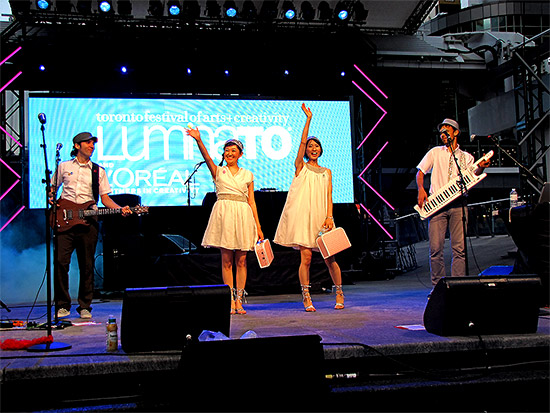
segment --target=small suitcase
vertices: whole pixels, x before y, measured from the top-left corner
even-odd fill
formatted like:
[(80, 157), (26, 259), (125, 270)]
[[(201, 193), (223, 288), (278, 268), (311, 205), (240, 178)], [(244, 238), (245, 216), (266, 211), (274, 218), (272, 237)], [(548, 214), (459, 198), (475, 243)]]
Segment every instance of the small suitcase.
[(324, 259), (334, 255), (352, 246), (343, 228), (338, 227), (326, 232), (321, 235), (316, 239), (316, 243)]
[(255, 251), (258, 261), (260, 268), (265, 268), (269, 266), (273, 260), (274, 256), (270, 243), (268, 239), (264, 239), (263, 241), (258, 241), (255, 245)]

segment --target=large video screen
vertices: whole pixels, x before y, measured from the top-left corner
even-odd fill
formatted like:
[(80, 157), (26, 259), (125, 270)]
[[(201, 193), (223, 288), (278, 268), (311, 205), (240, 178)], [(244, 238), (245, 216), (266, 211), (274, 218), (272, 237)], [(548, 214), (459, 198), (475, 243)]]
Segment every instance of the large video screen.
[(169, 98), (83, 98), (29, 94), (27, 108), (27, 136), (29, 160), (29, 208), (45, 208), (44, 156), (41, 127), (37, 114), (46, 114), (45, 135), (49, 168), (54, 171), (56, 145), (61, 142), (60, 161), (71, 159), (72, 138), (80, 132), (88, 131), (98, 138), (92, 160), (106, 168), (113, 195), (127, 193), (141, 195), (141, 204), (149, 206), (173, 206), (188, 205), (188, 185), (191, 205), (201, 205), (206, 193), (216, 190), (206, 164), (199, 167), (186, 186), (186, 181), (203, 159), (194, 140), (186, 135), (185, 129), (190, 123), (199, 128), (203, 141), (214, 161), (219, 163), (225, 140), (236, 138), (244, 142), (244, 154), (238, 165), (254, 173), (254, 189), (288, 191), (294, 175), (294, 163), (306, 117), (301, 108), (302, 102), (311, 108), (313, 115), (309, 135), (317, 136), (322, 142), (324, 152), (318, 163), (333, 171), (333, 202), (338, 203), (353, 203), (352, 152), (350, 106), (349, 100), (331, 101), (318, 100), (308, 101), (255, 99)]

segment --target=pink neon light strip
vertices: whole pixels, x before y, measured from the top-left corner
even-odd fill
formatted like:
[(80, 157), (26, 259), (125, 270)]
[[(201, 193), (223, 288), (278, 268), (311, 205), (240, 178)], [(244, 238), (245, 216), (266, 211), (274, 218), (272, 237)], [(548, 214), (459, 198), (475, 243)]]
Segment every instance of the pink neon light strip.
[(0, 196), (0, 200), (2, 200), (9, 192), (12, 189), (21, 181), (18, 178), (12, 185)]
[(389, 143), (389, 141), (387, 141), (378, 152), (367, 165), (364, 169), (359, 175), (360, 178), (371, 165), (374, 161), (380, 154)]
[(19, 77), (22, 73), (21, 71), (17, 74), (0, 89), (0, 93), (1, 92), (9, 85)]
[(383, 113), (379, 120), (376, 123), (356, 149), (358, 150), (364, 143), (372, 133), (378, 125), (386, 115), (387, 111), (380, 106), (374, 99), (359, 86), (356, 82), (352, 81), (352, 85), (353, 84), (379, 108)]
[(393, 210), (395, 210), (395, 208), (379, 193), (364, 179), (361, 177), (359, 177), (373, 192)]
[(22, 206), (5, 224), (0, 228), (0, 232), (2, 232), (15, 218), (18, 215), (22, 212), (25, 207), (26, 206)]
[(0, 130), (1, 130), (8, 136), (16, 143), (21, 147), (23, 147), (23, 145), (19, 142), (10, 134), (1, 126), (0, 125)]
[(384, 98), (388, 99), (388, 96), (372, 81), (358, 66), (354, 64), (354, 67), (370, 82), (384, 97)]
[(1, 62), (0, 61), (0, 66), (10, 59), (10, 58), (22, 49), (22, 47), (18, 47), (16, 50), (9, 55)]
[(388, 236), (389, 238), (393, 240), (394, 239), (393, 237), (382, 225), (372, 214), (363, 204), (360, 204), (360, 205), (369, 215), (378, 225)]
[(0, 162), (2, 162), (13, 174), (17, 176), (17, 178), (21, 179), (21, 176), (14, 171), (7, 163), (0, 158)]

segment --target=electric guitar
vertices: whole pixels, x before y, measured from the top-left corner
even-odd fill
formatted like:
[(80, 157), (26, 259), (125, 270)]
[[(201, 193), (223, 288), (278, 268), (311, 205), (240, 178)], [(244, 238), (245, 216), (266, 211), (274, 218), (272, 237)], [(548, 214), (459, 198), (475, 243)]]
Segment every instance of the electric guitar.
[[(60, 199), (57, 201), (58, 207), (54, 218), (53, 215), (50, 220), (50, 225), (59, 232), (64, 232), (77, 225), (90, 225), (88, 218), (107, 215), (121, 214), (123, 212), (121, 207), (112, 209), (107, 208), (95, 209), (90, 209), (95, 203), (93, 200), (83, 204), (78, 204), (65, 199)], [(129, 208), (136, 214), (140, 215), (148, 213), (148, 206), (138, 206)]]

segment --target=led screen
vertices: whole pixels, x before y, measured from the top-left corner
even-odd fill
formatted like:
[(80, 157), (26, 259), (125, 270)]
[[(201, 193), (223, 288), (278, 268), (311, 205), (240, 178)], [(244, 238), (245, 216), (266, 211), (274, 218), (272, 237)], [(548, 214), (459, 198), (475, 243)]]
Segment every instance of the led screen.
[[(91, 160), (106, 168), (113, 194), (131, 193), (139, 195), (144, 206), (175, 206), (188, 204), (187, 179), (203, 159), (194, 140), (185, 134), (185, 128), (191, 123), (199, 128), (204, 143), (216, 163), (220, 161), (224, 142), (233, 137), (244, 142), (244, 154), (238, 164), (254, 173), (254, 190), (267, 189), (285, 191), (289, 189), (294, 173), (294, 162), (306, 118), (301, 108), (302, 101), (311, 108), (313, 115), (309, 135), (317, 136), (321, 140), (324, 152), (318, 163), (333, 171), (333, 202), (338, 203), (353, 203), (352, 154), (350, 108), (350, 101), (308, 101), (251, 99), (123, 98), (84, 98), (32, 95), (28, 97), (27, 114), (27, 136), (29, 160), (29, 208), (45, 208), (44, 163), (41, 126), (37, 116), (40, 112), (46, 114), (45, 135), (49, 168), (54, 171), (56, 144), (61, 143), (60, 157), (62, 161), (71, 159), (72, 138), (80, 132), (89, 131), (99, 139)], [(215, 190), (207, 165), (201, 165), (189, 182), (190, 205), (201, 205), (205, 194)]]

